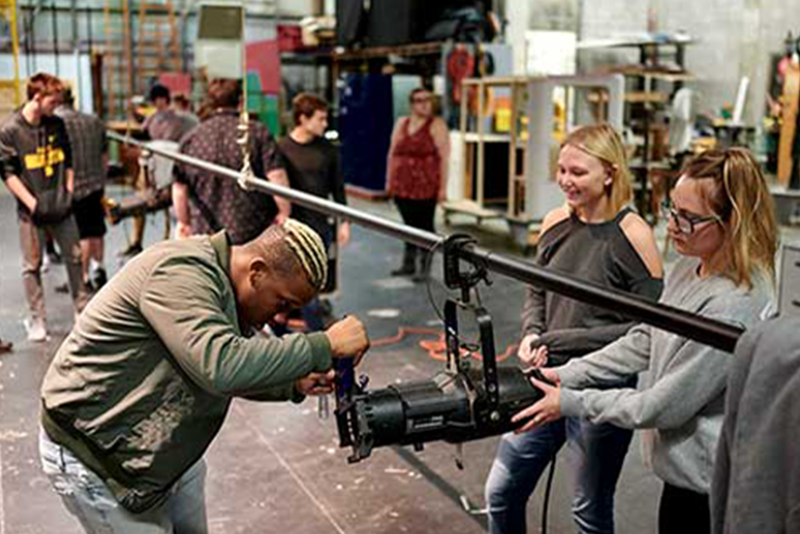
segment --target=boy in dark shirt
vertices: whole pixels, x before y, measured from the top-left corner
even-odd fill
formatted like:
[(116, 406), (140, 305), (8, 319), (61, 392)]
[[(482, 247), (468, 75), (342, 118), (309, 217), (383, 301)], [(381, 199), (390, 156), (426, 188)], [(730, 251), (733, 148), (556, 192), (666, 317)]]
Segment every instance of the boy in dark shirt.
[[(293, 99), (293, 113), (295, 125), (290, 134), (279, 142), (279, 147), (286, 161), (290, 186), (295, 189), (327, 199), (331, 197), (338, 203), (346, 204), (344, 181), (339, 164), (338, 151), (324, 136), (328, 123), (328, 107), (325, 101), (313, 94), (301, 93)], [(292, 217), (308, 224), (318, 232), (329, 245), (332, 240), (332, 226), (326, 215), (300, 206), (293, 206)], [(341, 246), (349, 240), (349, 225), (344, 221), (339, 227), (338, 241)]]
[[(295, 189), (327, 199), (332, 197), (337, 203), (346, 204), (344, 182), (339, 163), (338, 150), (324, 136), (328, 123), (328, 105), (323, 99), (311, 93), (301, 93), (293, 99), (293, 113), (295, 125), (290, 134), (279, 142), (280, 151), (284, 157), (290, 186)], [(326, 247), (330, 249), (334, 236), (336, 226), (325, 214), (300, 206), (292, 206), (292, 217), (309, 225), (322, 237)], [(323, 329), (322, 312), (318, 299), (314, 299), (302, 312), (309, 330), (315, 331)], [(350, 233), (349, 224), (344, 220), (338, 227), (337, 244), (342, 247), (349, 241)], [(329, 253), (332, 259), (336, 255)]]
[(74, 187), (71, 148), (64, 122), (52, 114), (59, 103), (64, 87), (58, 78), (40, 72), (31, 78), (27, 86), (28, 101), (16, 112), (5, 120), (0, 128), (0, 157), (3, 180), (16, 199), (23, 263), (23, 281), (31, 315), (25, 322), (28, 339), (35, 342), (45, 341), (47, 336), (44, 298), (41, 279), (42, 253), (45, 230), (53, 235), (63, 254), (76, 313), (80, 312), (89, 300), (89, 292), (83, 281), (78, 230), (72, 215), (72, 198)]

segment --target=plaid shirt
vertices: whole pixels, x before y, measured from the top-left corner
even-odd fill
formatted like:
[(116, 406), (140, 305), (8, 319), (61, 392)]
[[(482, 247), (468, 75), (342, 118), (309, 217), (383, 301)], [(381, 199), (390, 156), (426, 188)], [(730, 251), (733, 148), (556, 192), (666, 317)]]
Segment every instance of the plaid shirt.
[[(189, 190), (189, 204), (193, 234), (212, 234), (222, 229), (226, 229), (233, 244), (239, 245), (256, 237), (271, 224), (277, 213), (277, 208), (272, 196), (256, 191), (247, 191), (241, 188), (236, 181), (187, 165), (176, 164), (174, 173), (176, 181), (187, 185)], [(239, 115), (234, 111), (218, 111), (190, 132), (181, 143), (181, 153), (239, 171), (242, 166), (241, 150), (237, 142)], [(272, 170), (284, 168), (275, 140), (264, 125), (250, 121), (251, 163), (255, 176), (263, 178)]]
[(64, 121), (72, 149), (72, 159), (74, 175), (74, 188), (73, 199), (80, 200), (91, 194), (104, 188), (106, 177), (106, 171), (103, 165), (103, 156), (107, 149), (107, 142), (104, 124), (100, 119), (95, 116), (80, 112), (68, 106), (60, 106), (55, 113)]

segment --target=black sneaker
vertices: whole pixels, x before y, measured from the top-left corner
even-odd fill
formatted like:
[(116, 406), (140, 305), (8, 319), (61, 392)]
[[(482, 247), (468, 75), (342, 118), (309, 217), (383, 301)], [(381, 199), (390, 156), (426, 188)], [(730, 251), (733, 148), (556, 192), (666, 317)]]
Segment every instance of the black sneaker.
[(63, 260), (59, 252), (54, 250), (51, 252), (46, 252), (49, 262), (52, 264), (62, 264)]
[(425, 271), (421, 271), (423, 272), (417, 272), (412, 275), (412, 281), (416, 283), (423, 283), (427, 282), (430, 276), (430, 273)]
[(56, 248), (54, 243), (50, 240), (46, 240), (45, 246), (46, 254), (51, 264), (59, 264), (63, 263), (61, 255)]
[(54, 289), (56, 293), (65, 294), (69, 293), (70, 289), (68, 283), (64, 283), (55, 286)]
[(416, 271), (414, 265), (413, 264), (409, 265), (404, 265), (398, 268), (391, 271), (390, 275), (394, 277), (415, 275), (414, 274)]
[(125, 249), (118, 254), (121, 257), (132, 257), (140, 253), (143, 249), (141, 245), (136, 243), (130, 245)]
[(98, 291), (106, 284), (107, 280), (107, 275), (105, 269), (100, 267), (95, 270), (92, 276), (91, 283), (92, 287), (94, 291)]

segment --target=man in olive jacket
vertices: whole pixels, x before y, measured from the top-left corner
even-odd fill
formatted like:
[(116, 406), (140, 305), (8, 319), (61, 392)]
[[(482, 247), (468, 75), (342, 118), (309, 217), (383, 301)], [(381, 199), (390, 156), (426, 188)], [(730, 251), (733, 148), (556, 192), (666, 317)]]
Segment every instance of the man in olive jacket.
[(271, 338), (251, 334), (276, 315), (306, 304), (325, 283), (327, 260), (321, 238), (306, 225), (290, 219), (282, 226), (271, 226), (257, 238), (241, 246), (231, 246), (225, 232), (155, 245), (128, 263), (94, 298), (58, 351), (44, 379), (40, 448), (44, 471), (70, 511), (78, 517), (87, 532), (172, 532), (203, 533), (207, 532), (203, 494), (204, 466), (202, 456), (221, 427), (233, 396), (268, 401), (303, 399), (303, 395), (330, 392), (332, 358), (361, 357), (369, 343), (362, 323), (350, 317), (319, 333)]

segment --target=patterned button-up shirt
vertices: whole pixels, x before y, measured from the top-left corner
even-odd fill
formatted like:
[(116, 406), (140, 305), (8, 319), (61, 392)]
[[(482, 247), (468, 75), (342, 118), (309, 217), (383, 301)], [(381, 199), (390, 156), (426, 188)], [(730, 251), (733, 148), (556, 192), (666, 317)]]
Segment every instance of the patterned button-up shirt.
[(103, 156), (107, 148), (107, 142), (104, 124), (98, 117), (80, 112), (69, 106), (60, 106), (55, 113), (64, 121), (72, 150), (72, 160), (74, 175), (74, 188), (73, 199), (80, 200), (91, 194), (104, 188), (106, 177), (106, 172), (103, 162)]
[[(197, 234), (211, 234), (225, 228), (233, 244), (242, 244), (256, 237), (269, 226), (277, 214), (277, 208), (272, 196), (255, 191), (245, 191), (233, 180), (188, 165), (178, 164), (175, 169), (175, 180), (188, 186), (192, 233)], [(185, 137), (181, 143), (181, 152), (190, 156), (237, 170), (242, 168), (242, 153), (237, 141), (239, 117), (235, 111), (219, 111), (204, 121)], [(255, 176), (263, 178), (271, 171), (284, 168), (273, 137), (264, 125), (250, 121), (251, 163)]]

